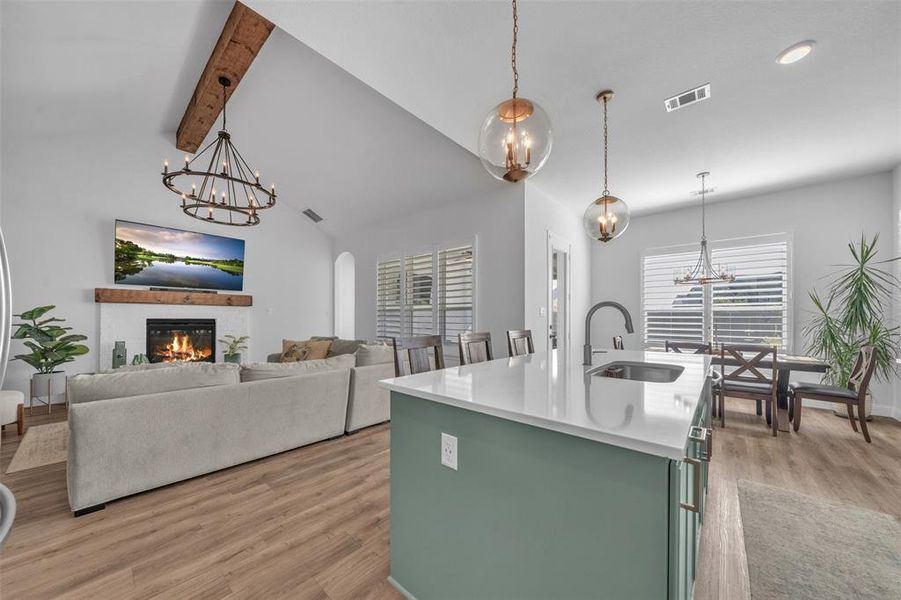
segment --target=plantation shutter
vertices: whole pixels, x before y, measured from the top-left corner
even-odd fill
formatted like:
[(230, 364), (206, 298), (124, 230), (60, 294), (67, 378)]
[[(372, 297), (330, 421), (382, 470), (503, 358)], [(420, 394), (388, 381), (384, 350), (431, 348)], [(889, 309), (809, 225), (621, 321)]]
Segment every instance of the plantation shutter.
[(704, 338), (704, 293), (701, 285), (693, 286), (673, 283), (674, 275), (692, 267), (697, 262), (698, 251), (644, 256), (643, 260), (642, 279), (642, 316), (644, 327), (644, 343), (653, 347), (663, 346), (666, 340), (701, 342)]
[(714, 248), (712, 252), (712, 262), (727, 265), (736, 276), (736, 281), (729, 283), (716, 283), (711, 286), (711, 305), (713, 337), (716, 342), (731, 344), (761, 344), (774, 345), (782, 349), (789, 348), (789, 318), (788, 244), (786, 240), (778, 242), (727, 248)]
[(377, 335), (381, 337), (401, 337), (401, 259), (395, 258), (378, 262), (377, 269)]
[(430, 335), (434, 333), (433, 282), (433, 253), (429, 252), (404, 257), (404, 312), (405, 336), (411, 336)]
[(472, 244), (440, 250), (438, 254), (438, 278), (439, 332), (445, 344), (457, 344), (458, 334), (473, 330), (473, 249)]

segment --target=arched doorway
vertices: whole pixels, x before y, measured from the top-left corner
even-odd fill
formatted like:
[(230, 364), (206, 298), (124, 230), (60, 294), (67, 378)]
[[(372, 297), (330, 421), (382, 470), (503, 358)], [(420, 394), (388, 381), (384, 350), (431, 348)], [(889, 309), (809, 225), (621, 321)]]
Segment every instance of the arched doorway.
[(349, 252), (342, 252), (335, 261), (334, 274), (334, 335), (344, 339), (355, 339), (355, 257)]

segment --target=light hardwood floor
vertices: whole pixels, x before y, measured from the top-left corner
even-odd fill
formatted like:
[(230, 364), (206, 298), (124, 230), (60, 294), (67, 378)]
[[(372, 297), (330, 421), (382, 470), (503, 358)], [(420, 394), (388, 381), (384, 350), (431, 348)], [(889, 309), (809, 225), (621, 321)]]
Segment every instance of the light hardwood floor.
[[(289, 598), (331, 600), (350, 598), (401, 598), (385, 581), (388, 574), (388, 429), (385, 425), (110, 503), (104, 511), (72, 519), (66, 500), (64, 463), (2, 476), (20, 502), (16, 526), (0, 556), (0, 598)], [(695, 593), (696, 599), (749, 599), (749, 589), (735, 481), (747, 478), (898, 515), (901, 505), (901, 423), (879, 417), (872, 424), (873, 445), (869, 445), (842, 420), (825, 411), (805, 410), (802, 431), (773, 438), (749, 402), (729, 401), (727, 429), (716, 431), (708, 514), (702, 536), (700, 566)], [(19, 442), (13, 431), (5, 431), (0, 451), (0, 473), (4, 472)], [(26, 421), (29, 426), (66, 418), (62, 409), (50, 417), (37, 413)]]

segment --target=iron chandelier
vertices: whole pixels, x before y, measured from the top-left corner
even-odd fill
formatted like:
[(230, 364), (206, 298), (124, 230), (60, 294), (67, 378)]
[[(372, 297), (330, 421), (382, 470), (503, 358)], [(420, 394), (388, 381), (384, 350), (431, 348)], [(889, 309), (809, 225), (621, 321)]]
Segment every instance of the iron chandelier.
[[(168, 160), (164, 161), (162, 180), (165, 187), (181, 197), (181, 207), (184, 213), (199, 220), (234, 226), (254, 226), (261, 222), (257, 211), (271, 208), (275, 204), (276, 196), (274, 183), (268, 190), (260, 184), (260, 173), (251, 168), (234, 145), (226, 127), (227, 88), (232, 84), (228, 77), (220, 76), (218, 80), (223, 90), (222, 127), (215, 139), (191, 159), (186, 154), (184, 167), (177, 171), (169, 171)], [(196, 162), (207, 165), (205, 170), (194, 170), (191, 165)], [(176, 187), (175, 178), (185, 178), (183, 188)], [(186, 187), (190, 182), (190, 192)]]
[(734, 282), (736, 278), (734, 273), (730, 273), (728, 267), (713, 264), (710, 257), (706, 232), (706, 194), (714, 192), (712, 188), (708, 189), (705, 184), (710, 172), (701, 172), (696, 175), (701, 181), (701, 190), (695, 194), (701, 196), (702, 234), (700, 242), (700, 251), (698, 259), (694, 267), (674, 275), (674, 284), (699, 285), (704, 285), (723, 282), (727, 283)]

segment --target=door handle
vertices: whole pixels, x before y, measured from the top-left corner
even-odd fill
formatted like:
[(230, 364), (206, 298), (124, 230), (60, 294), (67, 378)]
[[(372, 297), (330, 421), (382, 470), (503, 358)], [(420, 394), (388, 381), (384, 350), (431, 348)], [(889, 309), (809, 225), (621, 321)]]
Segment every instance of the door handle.
[(692, 502), (688, 503), (680, 502), (680, 507), (687, 510), (697, 513), (701, 511), (699, 506), (701, 494), (700, 460), (684, 457), (683, 462), (692, 466), (693, 468), (693, 489)]
[(712, 444), (713, 430), (712, 428), (697, 426), (691, 426), (689, 434), (689, 440), (698, 443), (702, 443), (703, 445), (701, 452), (701, 461), (709, 462), (712, 456)]

